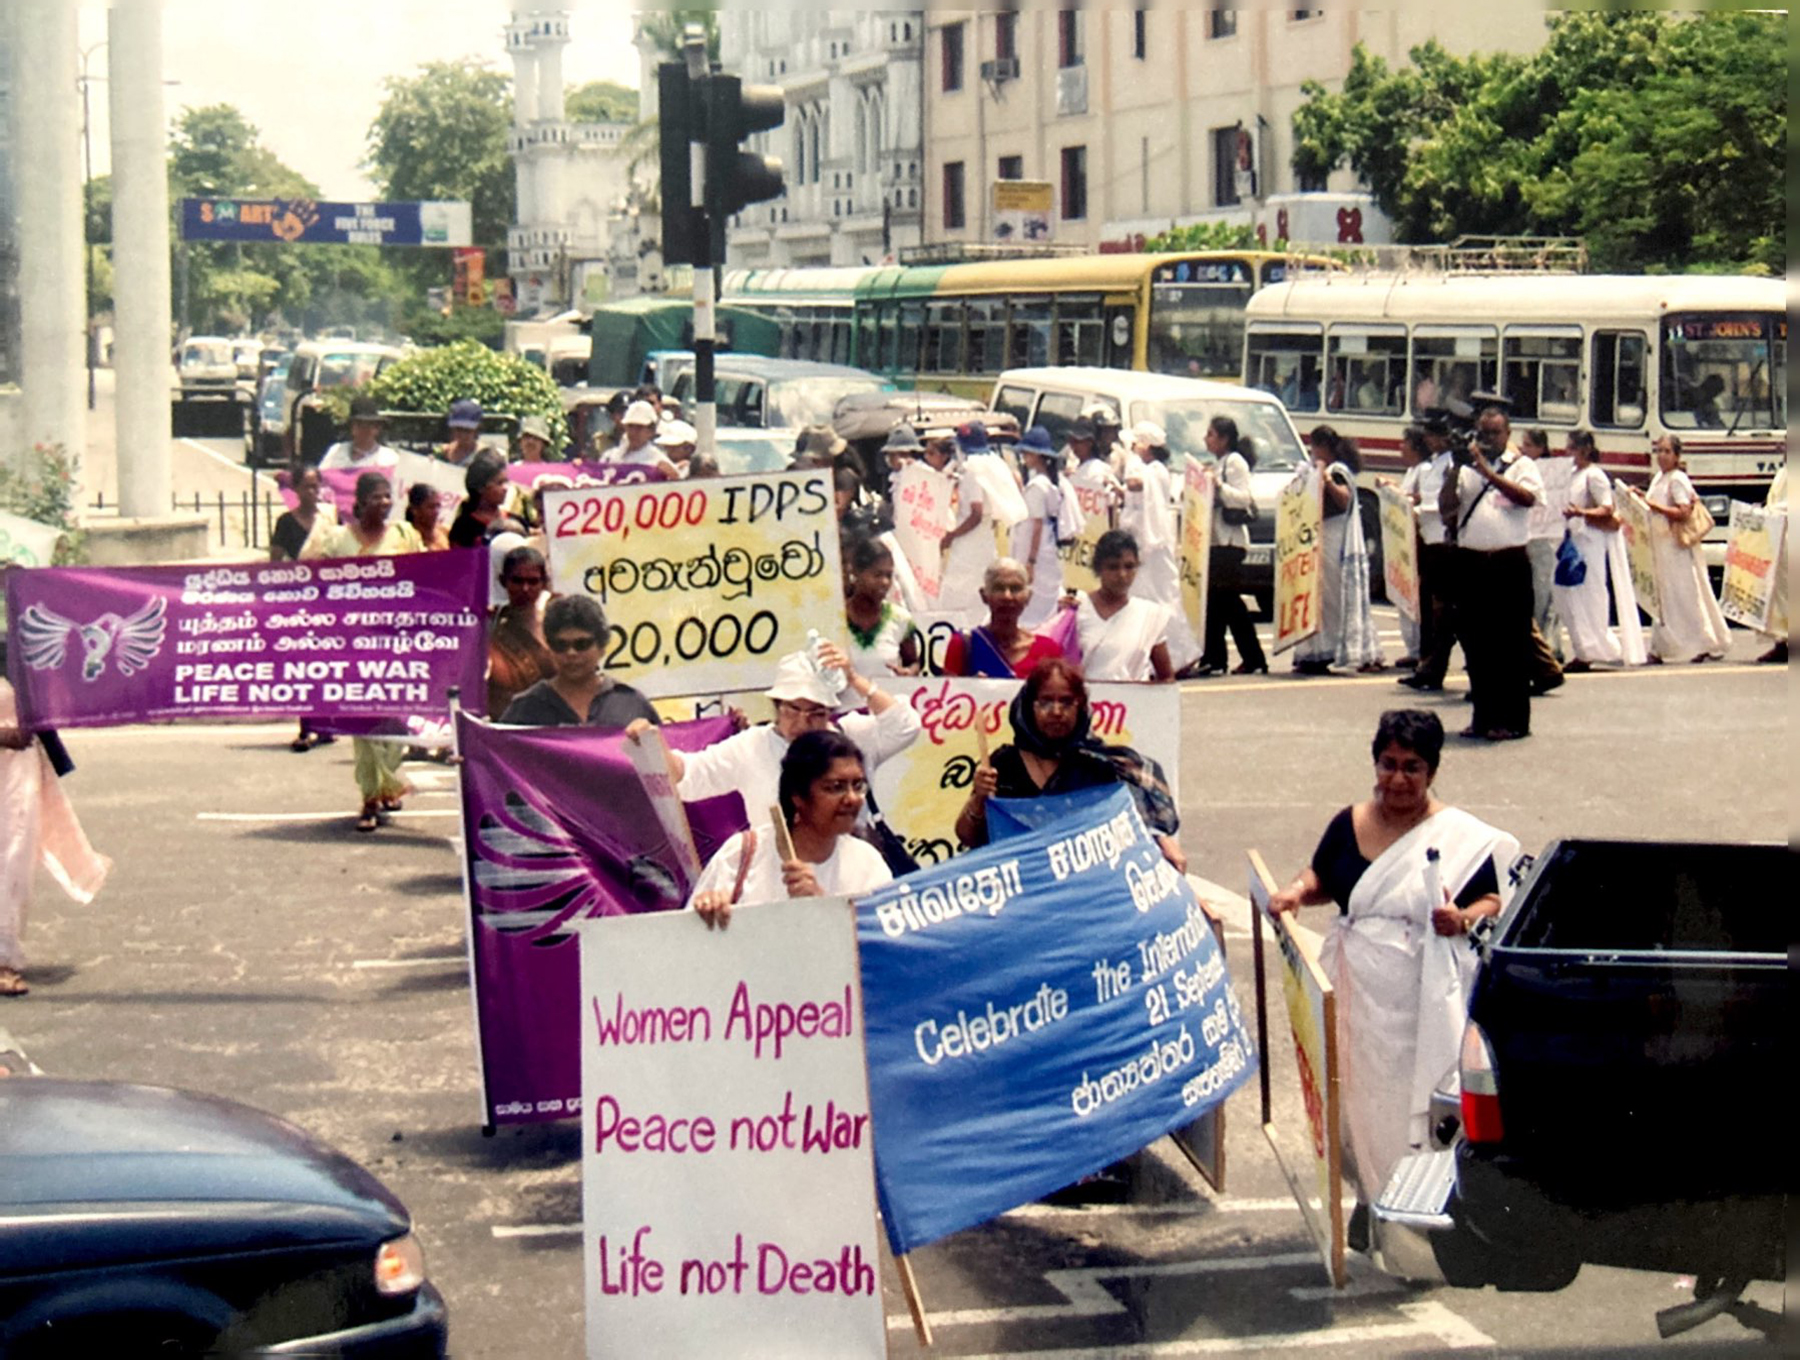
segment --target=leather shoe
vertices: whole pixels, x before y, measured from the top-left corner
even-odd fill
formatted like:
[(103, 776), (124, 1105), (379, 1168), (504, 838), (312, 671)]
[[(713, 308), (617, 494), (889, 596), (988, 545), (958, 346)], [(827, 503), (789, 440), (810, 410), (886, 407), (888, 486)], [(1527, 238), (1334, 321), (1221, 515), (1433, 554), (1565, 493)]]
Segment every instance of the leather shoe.
[(1231, 673), (1236, 675), (1267, 674), (1269, 669), (1266, 663), (1255, 665), (1246, 662), (1242, 662), (1232, 669)]
[(1398, 677), (1397, 684), (1416, 690), (1432, 692), (1440, 691), (1444, 688), (1441, 682), (1433, 682), (1418, 673)]
[(1591, 672), (1593, 666), (1589, 662), (1577, 659), (1565, 663), (1562, 668), (1564, 675), (1573, 674), (1583, 674)]
[(1565, 683), (1563, 674), (1559, 672), (1553, 675), (1547, 675), (1534, 679), (1531, 683), (1530, 688), (1533, 696), (1541, 696), (1559, 687)]

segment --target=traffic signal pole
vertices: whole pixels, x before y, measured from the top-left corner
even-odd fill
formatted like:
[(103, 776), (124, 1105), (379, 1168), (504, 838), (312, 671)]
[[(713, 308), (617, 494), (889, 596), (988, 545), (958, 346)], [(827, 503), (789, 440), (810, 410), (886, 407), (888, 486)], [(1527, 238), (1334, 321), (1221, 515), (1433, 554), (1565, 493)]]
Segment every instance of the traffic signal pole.
[[(709, 243), (706, 262), (693, 262), (693, 328), (695, 359), (696, 449), (716, 461), (716, 393), (714, 364), (716, 335), (715, 296)], [(708, 163), (705, 120), (701, 118), (689, 121), (689, 206), (698, 217), (705, 212)], [(690, 91), (698, 88), (707, 75), (705, 35), (700, 25), (688, 25), (683, 34), (683, 54)], [(710, 244), (710, 232), (704, 237)]]

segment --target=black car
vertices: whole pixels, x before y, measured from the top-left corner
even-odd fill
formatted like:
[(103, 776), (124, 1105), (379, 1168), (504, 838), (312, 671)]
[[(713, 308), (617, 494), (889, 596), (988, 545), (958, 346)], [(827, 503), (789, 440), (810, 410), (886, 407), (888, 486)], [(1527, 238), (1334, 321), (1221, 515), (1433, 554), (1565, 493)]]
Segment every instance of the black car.
[(448, 1323), (443, 1299), (425, 1277), (423, 1257), (405, 1207), (366, 1170), (289, 1123), (230, 1101), (167, 1088), (22, 1075), (0, 1079), (0, 1354), (12, 1360), (46, 1357), (235, 1354), (442, 1357)]

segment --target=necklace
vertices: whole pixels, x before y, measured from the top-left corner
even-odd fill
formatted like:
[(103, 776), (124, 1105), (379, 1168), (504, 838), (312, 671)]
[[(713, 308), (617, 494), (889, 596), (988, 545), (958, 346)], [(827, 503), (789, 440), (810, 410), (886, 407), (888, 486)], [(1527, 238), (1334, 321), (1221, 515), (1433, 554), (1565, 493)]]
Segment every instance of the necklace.
[(873, 646), (878, 635), (889, 620), (891, 607), (889, 602), (883, 600), (875, 624), (866, 630), (859, 626), (853, 617), (846, 617), (848, 629), (860, 648), (867, 650)]

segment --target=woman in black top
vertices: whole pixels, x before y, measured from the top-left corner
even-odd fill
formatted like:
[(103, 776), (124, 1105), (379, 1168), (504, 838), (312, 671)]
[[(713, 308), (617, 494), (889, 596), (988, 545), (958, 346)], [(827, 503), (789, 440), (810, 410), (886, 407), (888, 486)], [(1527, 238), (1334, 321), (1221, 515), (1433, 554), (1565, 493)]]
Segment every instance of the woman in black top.
[(660, 725), (660, 717), (642, 693), (601, 673), (602, 652), (610, 630), (600, 606), (584, 595), (556, 599), (545, 609), (542, 630), (556, 668), (555, 676), (535, 683), (514, 698), (499, 719), (502, 724), (526, 726), (582, 725), (620, 731), (639, 718)]
[(506, 473), (507, 461), (504, 456), (492, 450), (483, 450), (475, 455), (465, 472), (466, 496), (449, 531), (449, 541), (452, 547), (475, 547), (484, 544), (501, 532), (525, 533), (524, 526), (502, 510), (510, 485)]
[(1171, 865), (1185, 872), (1185, 857), (1176, 839), (1180, 818), (1159, 765), (1128, 747), (1105, 744), (1090, 734), (1091, 713), (1082, 672), (1061, 657), (1039, 661), (1012, 702), (1009, 715), (1014, 735), (1014, 743), (998, 747), (976, 770), (970, 795), (957, 818), (956, 832), (963, 845), (976, 846), (987, 844), (986, 804), (988, 797), (1031, 798), (1123, 783), (1130, 789), (1144, 820)]
[(279, 516), (271, 533), (269, 557), (271, 561), (298, 560), (301, 549), (317, 521), (322, 487), (321, 475), (317, 466), (307, 466), (300, 469), (293, 479), (293, 487), (297, 500), (295, 507)]

